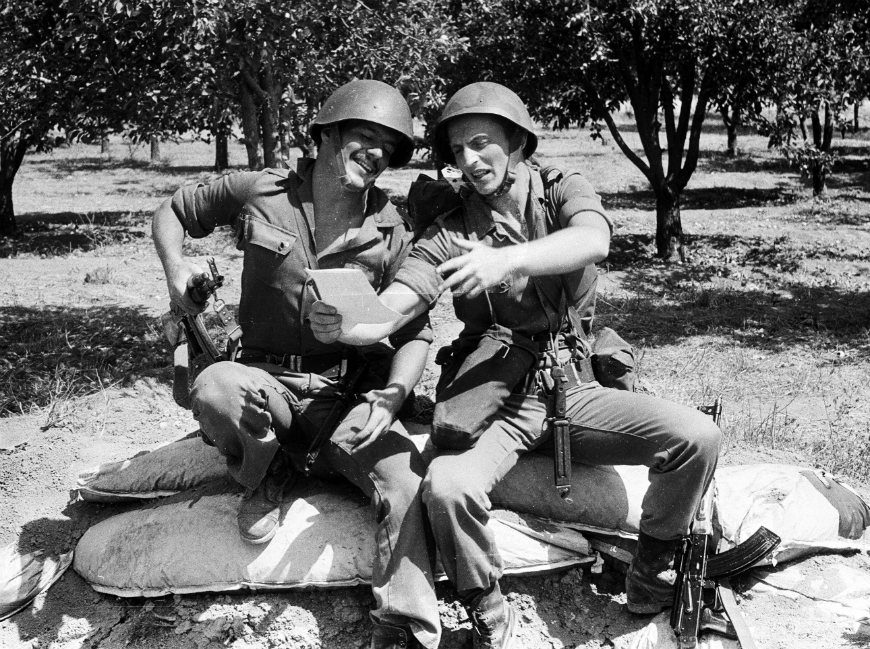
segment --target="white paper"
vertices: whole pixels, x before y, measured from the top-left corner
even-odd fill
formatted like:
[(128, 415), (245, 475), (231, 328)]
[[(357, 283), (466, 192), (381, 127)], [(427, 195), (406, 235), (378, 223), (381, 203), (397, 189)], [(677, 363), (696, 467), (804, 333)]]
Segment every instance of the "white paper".
[(371, 325), (396, 322), (402, 315), (383, 304), (362, 271), (358, 269), (330, 269), (314, 270), (308, 269), (307, 272), (314, 282), (321, 301), (334, 307), (342, 317), (342, 333), (348, 333), (358, 325)]

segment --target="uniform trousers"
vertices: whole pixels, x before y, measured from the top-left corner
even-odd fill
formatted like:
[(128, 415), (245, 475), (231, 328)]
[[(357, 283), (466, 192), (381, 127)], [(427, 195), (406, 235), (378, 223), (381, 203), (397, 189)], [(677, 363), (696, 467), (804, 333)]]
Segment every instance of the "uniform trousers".
[[(440, 639), (440, 625), (432, 571), (434, 548), (421, 503), (421, 484), (426, 468), (419, 451), (398, 421), (374, 443), (360, 451), (353, 448), (347, 441), (367, 423), (371, 405), (360, 399), (341, 421), (330, 439), (321, 450), (319, 458), (362, 490), (372, 501), (377, 524), (372, 586), (376, 607), (372, 614), (383, 623), (410, 627), (412, 633), (427, 649), (437, 647)], [(219, 362), (208, 367), (196, 378), (191, 395), (192, 410), (204, 433), (226, 458), (230, 474), (243, 485), (254, 489), (259, 483), (280, 445), (274, 432), (297, 439), (304, 450), (336, 402), (336, 383), (319, 375), (291, 372), (277, 365)], [(361, 383), (360, 392), (384, 387), (383, 380), (370, 375)]]
[[(650, 486), (642, 502), (641, 531), (662, 540), (677, 539), (686, 533), (700, 500), (711, 481), (717, 462), (721, 433), (710, 417), (694, 409), (644, 394), (605, 388), (591, 381), (567, 390), (567, 410), (573, 461), (601, 465), (644, 465), (649, 467)], [(547, 415), (547, 395), (540, 391), (535, 394), (512, 394), (473, 447), (466, 450), (443, 450), (432, 461), (423, 484), (423, 497), (445, 572), (459, 592), (489, 587), (502, 577), (503, 564), (491, 532), (486, 526), (491, 506), (489, 495), (496, 483), (513, 467), (521, 454), (531, 451), (552, 449), (552, 436), (543, 421)]]

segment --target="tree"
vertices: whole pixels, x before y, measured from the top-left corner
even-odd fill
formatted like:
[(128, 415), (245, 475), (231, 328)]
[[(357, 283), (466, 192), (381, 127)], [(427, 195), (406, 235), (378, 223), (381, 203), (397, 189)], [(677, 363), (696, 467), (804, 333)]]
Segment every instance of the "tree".
[(439, 100), (444, 81), (439, 75), (440, 66), (464, 45), (437, 2), (430, 0), (397, 0), (339, 1), (193, 0), (183, 3), (172, 0), (59, 0), (33, 4), (17, 0), (0, 12), (0, 73), (0, 133), (3, 155), (0, 170), (0, 234), (14, 234), (15, 224), (11, 200), (12, 180), (28, 147), (50, 145), (47, 135), (52, 128), (63, 128), (71, 138), (97, 138), (111, 129), (137, 141), (173, 137), (186, 132), (209, 132), (217, 141), (216, 168), (227, 167), (227, 140), (234, 122), (240, 117), (251, 167), (284, 166), (291, 145), (313, 152), (305, 127), (331, 90), (355, 77), (379, 79), (397, 85), (416, 111)]
[[(798, 166), (802, 173), (811, 176), (814, 196), (825, 196), (828, 178), (836, 159), (832, 146), (834, 128), (845, 128), (851, 120), (846, 107), (864, 95), (870, 69), (870, 20), (866, 10), (844, 0), (806, 0), (795, 13), (790, 25), (794, 36), (781, 57), (775, 102), (778, 110), (776, 121), (768, 125), (772, 144), (780, 148), (790, 162)], [(791, 142), (796, 122), (801, 127), (802, 139), (796, 143)], [(803, 124), (808, 117), (812, 125), (808, 134)]]
[(51, 40), (60, 16), (56, 3), (32, 3), (23, 0), (8, 2), (0, 12), (0, 236), (13, 236), (17, 232), (12, 199), (13, 181), (28, 148), (35, 146), (50, 147), (49, 131), (63, 121), (69, 96), (63, 84), (62, 70), (54, 64), (58, 58), (55, 45)]
[[(474, 33), (473, 49), (459, 67), (460, 75), (501, 81), (521, 94), (535, 117), (558, 128), (589, 125), (594, 137), (600, 137), (604, 124), (621, 150), (648, 179), (656, 198), (656, 245), (659, 256), (670, 260), (685, 253), (680, 211), (680, 198), (697, 165), (702, 126), (707, 109), (727, 96), (724, 89), (735, 79), (734, 71), (746, 63), (730, 45), (737, 40), (766, 39), (775, 28), (778, 3), (760, 0), (505, 0), (453, 6), (469, 34)], [(624, 104), (631, 107), (643, 151), (637, 152), (626, 143), (612, 115)]]

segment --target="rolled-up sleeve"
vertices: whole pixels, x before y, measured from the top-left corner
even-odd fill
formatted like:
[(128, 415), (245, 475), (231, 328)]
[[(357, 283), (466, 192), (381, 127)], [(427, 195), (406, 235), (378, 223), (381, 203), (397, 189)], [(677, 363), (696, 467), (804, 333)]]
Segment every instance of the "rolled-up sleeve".
[(390, 343), (396, 350), (410, 341), (421, 340), (431, 344), (434, 340), (434, 335), (428, 311), (427, 311), (405, 325), (400, 329), (389, 336)]
[(561, 179), (556, 188), (554, 197), (560, 225), (563, 228), (567, 227), (572, 217), (580, 212), (589, 211), (598, 213), (603, 217), (612, 231), (612, 222), (601, 204), (601, 199), (587, 179), (578, 173), (571, 173)]
[(241, 172), (224, 176), (208, 184), (187, 185), (176, 191), (171, 200), (172, 209), (186, 231), (191, 237), (200, 238), (209, 235), (217, 226), (232, 225), (249, 197), (252, 188), (258, 177), (258, 172)]
[(403, 263), (396, 276), (394, 281), (404, 284), (417, 294), (430, 306), (436, 302), (440, 294), (439, 289), (441, 278), (436, 269), (440, 264), (445, 262), (453, 256), (453, 249), (448, 230), (443, 221), (439, 220), (427, 229)]

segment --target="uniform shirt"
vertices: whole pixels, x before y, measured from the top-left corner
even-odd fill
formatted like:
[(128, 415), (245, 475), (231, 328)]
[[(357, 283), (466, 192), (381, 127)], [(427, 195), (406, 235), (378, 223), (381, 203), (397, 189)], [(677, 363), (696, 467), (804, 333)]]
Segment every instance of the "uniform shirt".
[[(612, 225), (589, 181), (576, 173), (565, 175), (554, 169), (544, 171), (549, 181), (546, 186), (538, 168), (529, 164), (530, 184), (525, 214), (527, 236), (515, 223), (490, 208), (479, 194), (473, 193), (463, 198), (458, 206), (437, 217), (434, 224), (426, 230), (397, 274), (396, 280), (406, 285), (432, 305), (438, 299), (441, 278), (435, 269), (439, 264), (466, 252), (451, 243), (451, 234), (467, 240), (477, 240), (499, 248), (543, 237), (553, 230), (566, 227), (573, 216), (582, 211), (598, 212)], [(581, 326), (586, 334), (591, 326), (597, 276), (594, 264), (560, 276), (522, 277), (473, 299), (457, 295), (453, 297), (455, 313), (465, 326), (459, 340), (477, 338), (494, 322), (526, 336), (561, 330), (565, 313), (565, 299), (574, 306), (587, 321)], [(454, 192), (447, 182), (426, 180), (432, 183), (434, 191), (411, 191), (409, 208), (412, 214), (426, 214), (426, 204), (442, 207), (461, 200), (444, 194)]]
[[(315, 224), (312, 188), (313, 160), (301, 159), (296, 173), (279, 169), (229, 174), (207, 185), (191, 185), (178, 189), (170, 204), (187, 233), (196, 238), (207, 236), (218, 226), (230, 225), (235, 229), (238, 249), (244, 252), (241, 296), (239, 311), (243, 348), (269, 354), (315, 355), (339, 351), (345, 346), (341, 343), (323, 344), (316, 339), (305, 319), (315, 298), (307, 283), (306, 268), (359, 268), (378, 292), (390, 283), (410, 249), (412, 236), (401, 216), (380, 189), (373, 187), (367, 191), (365, 219), (354, 239), (317, 254), (314, 237)], [(427, 315), (409, 323), (389, 339), (397, 347), (412, 339), (432, 341), (431, 329)]]

